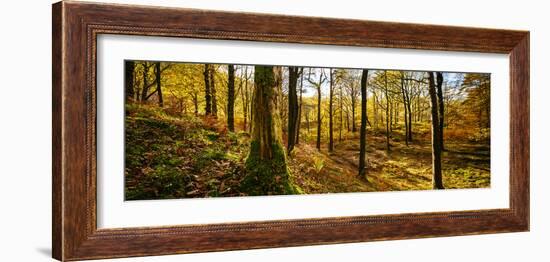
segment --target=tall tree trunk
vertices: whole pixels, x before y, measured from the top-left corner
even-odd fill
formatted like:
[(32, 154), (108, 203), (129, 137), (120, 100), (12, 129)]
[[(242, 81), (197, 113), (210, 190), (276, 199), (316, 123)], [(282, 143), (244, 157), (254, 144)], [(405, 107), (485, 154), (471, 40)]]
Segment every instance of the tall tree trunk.
[(350, 122), (349, 109), (346, 109), (346, 123), (347, 131), (349, 134), (350, 130)]
[(351, 107), (352, 111), (351, 118), (352, 132), (355, 133), (356, 131), (356, 126), (355, 119), (356, 119), (355, 115), (356, 105), (356, 101), (355, 94), (352, 94), (351, 101)]
[(232, 132), (236, 131), (235, 130), (234, 125), (234, 114), (235, 92), (235, 69), (234, 65), (230, 64), (229, 66), (228, 64), (228, 82), (227, 109), (227, 122), (228, 130)]
[(198, 96), (197, 94), (196, 94), (192, 96), (192, 98), (194, 106), (194, 115), (197, 116), (198, 116), (199, 111)]
[(438, 106), (436, 90), (434, 75), (432, 72), (429, 72), (429, 93), (431, 102), (432, 134), (432, 183), (433, 189), (444, 189), (442, 179), (441, 152), (440, 133), (438, 110)]
[(398, 124), (399, 108), (399, 104), (400, 103), (396, 102), (393, 104), (394, 114), (394, 119), (393, 117), (394, 122), (392, 123), (394, 123), (394, 127)]
[(306, 120), (307, 130), (309, 136), (310, 130), (310, 123), (309, 114), (309, 110), (307, 110), (305, 114)]
[(408, 129), (408, 138), (411, 143), (413, 141), (412, 134), (412, 127), (413, 123), (412, 119), (411, 104), (411, 100), (409, 95), (407, 95), (407, 101), (408, 119), (408, 124), (409, 122)]
[(255, 87), (252, 102), (253, 114), (251, 123), (252, 127), (250, 149), (245, 165), (247, 173), (241, 184), (241, 191), (249, 195), (261, 195), (294, 194), (296, 191), (290, 180), (290, 175), (288, 170), (285, 151), (282, 142), (279, 114), (277, 111), (278, 98), (276, 89), (283, 83), (280, 77), (280, 68), (271, 66), (255, 66), (254, 79)]
[(437, 72), (436, 75), (436, 80), (437, 84), (436, 87), (438, 102), (439, 124), (439, 130), (440, 128), (439, 136), (440, 136), (439, 140), (441, 144), (440, 146), (442, 151), (445, 151), (444, 142), (443, 132), (444, 130), (444, 103), (442, 86), (443, 82), (443, 75), (441, 72)]
[(375, 90), (373, 87), (372, 93), (373, 93), (374, 101), (373, 105), (374, 107), (374, 129), (375, 131), (378, 130), (378, 95), (377, 95)]
[(406, 146), (409, 146), (409, 126), (410, 124), (407, 117), (408, 117), (407, 106), (406, 91), (404, 85), (404, 76), (402, 72), (401, 74), (401, 80), (400, 78), (401, 89), (403, 101), (404, 109), (404, 116), (405, 134), (405, 138)]
[(240, 91), (242, 91), (242, 101), (243, 111), (244, 129), (246, 132), (247, 128), (247, 124), (249, 108), (249, 95), (248, 80), (249, 82), (248, 73), (248, 66), (245, 66), (244, 76), (245, 77), (241, 77), (242, 80), (244, 78), (244, 89)]
[(203, 72), (205, 87), (205, 115), (209, 116), (210, 115), (212, 114), (212, 100), (210, 82), (210, 65), (208, 64), (204, 64), (204, 72)]
[(125, 60), (125, 101), (128, 102), (134, 99), (134, 77), (135, 63), (136, 62), (127, 60), (126, 62)]
[(304, 76), (303, 69), (302, 67), (300, 70), (300, 89), (299, 94), (300, 92), (299, 99), (298, 118), (296, 126), (296, 140), (295, 144), (298, 145), (300, 140), (300, 132), (301, 124), (302, 110), (303, 98), (302, 100), (303, 92), (303, 80)]
[(212, 64), (209, 69), (210, 69), (209, 77), (210, 77), (211, 100), (211, 107), (212, 115), (215, 117), (217, 117), (218, 110), (217, 107), (217, 92), (215, 82), (215, 68)]
[(162, 84), (161, 73), (162, 75), (161, 68), (161, 64), (162, 63), (159, 62), (155, 63), (155, 68), (156, 80), (158, 101), (158, 106), (162, 108), (164, 106), (162, 90), (161, 88)]
[(321, 71), (319, 79), (319, 83), (317, 86), (317, 92), (318, 96), (317, 103), (317, 136), (316, 147), (319, 151), (321, 148), (321, 102), (321, 92), (322, 76), (323, 76)]
[(340, 116), (339, 123), (340, 121), (339, 128), (339, 140), (341, 143), (342, 139), (343, 119), (343, 100), (342, 102), (343, 96), (343, 88), (342, 84), (340, 84), (339, 93), (339, 112)]
[(390, 152), (390, 114), (389, 110), (390, 104), (388, 93), (388, 92), (387, 71), (384, 71), (385, 90), (386, 110), (386, 120), (385, 118), (386, 124), (386, 150)]
[(366, 145), (367, 147), (366, 138), (367, 114), (367, 88), (368, 74), (368, 70), (364, 69), (362, 72), (361, 83), (361, 115), (360, 138), (360, 145), (359, 168), (359, 176), (367, 178), (366, 175), (367, 172), (366, 167)]
[(141, 102), (145, 102), (147, 100), (148, 96), (149, 87), (148, 76), (149, 66), (147, 62), (143, 62), (143, 86), (141, 96)]
[(288, 124), (287, 145), (287, 149), (288, 155), (293, 149), (296, 141), (297, 133), (297, 128), (299, 105), (298, 107), (297, 85), (299, 70), (297, 67), (289, 67), (288, 70), (289, 70), (288, 97)]
[(393, 103), (390, 102), (388, 105), (389, 105), (389, 133), (391, 134), (393, 131), (393, 120), (394, 112)]
[(330, 77), (329, 96), (329, 152), (332, 152), (334, 148), (333, 135), (333, 87), (334, 85), (333, 80), (333, 69), (330, 69)]

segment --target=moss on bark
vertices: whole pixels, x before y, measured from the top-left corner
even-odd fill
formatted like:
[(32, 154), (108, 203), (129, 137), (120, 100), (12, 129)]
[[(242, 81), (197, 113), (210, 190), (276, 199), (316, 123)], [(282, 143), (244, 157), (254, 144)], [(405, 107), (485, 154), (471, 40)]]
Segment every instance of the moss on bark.
[(292, 185), (290, 172), (287, 166), (285, 151), (282, 145), (280, 120), (277, 106), (279, 95), (277, 91), (282, 83), (281, 72), (280, 67), (262, 66), (256, 66), (254, 76), (255, 86), (252, 103), (252, 126), (250, 150), (245, 164), (247, 173), (241, 184), (241, 191), (246, 194), (253, 195), (296, 194), (300, 192)]
[(271, 195), (294, 194), (299, 194), (300, 190), (295, 187), (292, 182), (290, 172), (287, 166), (284, 149), (280, 143), (274, 143), (272, 146), (273, 154), (271, 159), (262, 159), (259, 153), (260, 147), (258, 141), (252, 141), (250, 151), (245, 164), (247, 173), (241, 184), (241, 191), (250, 195)]

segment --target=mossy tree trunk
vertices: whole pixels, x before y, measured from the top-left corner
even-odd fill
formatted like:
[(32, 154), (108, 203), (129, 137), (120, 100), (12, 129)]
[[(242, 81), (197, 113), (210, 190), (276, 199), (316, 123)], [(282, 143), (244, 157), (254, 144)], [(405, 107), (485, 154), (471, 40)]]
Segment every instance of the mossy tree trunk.
[(280, 71), (281, 67), (263, 66), (255, 66), (254, 77), (255, 86), (252, 99), (252, 125), (250, 150), (246, 162), (246, 175), (241, 184), (241, 191), (249, 195), (262, 195), (293, 194), (298, 192), (290, 181), (290, 173), (287, 166), (286, 156), (282, 141), (281, 125), (277, 108), (277, 104), (279, 100), (277, 89), (282, 83)]

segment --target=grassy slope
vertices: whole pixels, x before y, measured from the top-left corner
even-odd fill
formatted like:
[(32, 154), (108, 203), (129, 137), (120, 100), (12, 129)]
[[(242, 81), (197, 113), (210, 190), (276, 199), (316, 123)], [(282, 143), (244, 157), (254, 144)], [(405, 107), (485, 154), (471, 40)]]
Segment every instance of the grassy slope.
[(172, 117), (156, 109), (131, 105), (127, 108), (126, 127), (126, 168), (125, 180), (127, 189), (126, 194), (126, 199), (153, 199), (218, 196), (235, 196), (240, 194), (235, 188), (239, 185), (242, 172), (242, 165), (247, 139), (245, 134), (228, 133), (222, 128), (216, 125), (216, 121), (211, 119), (202, 119), (193, 117), (181, 118)]
[[(238, 188), (244, 176), (244, 164), (248, 151), (248, 134), (227, 132), (223, 126), (213, 119), (190, 117), (179, 118), (170, 116), (158, 109), (134, 105), (127, 107), (126, 130), (126, 199), (156, 199), (196, 197), (236, 196), (243, 195)], [(328, 154), (324, 148), (320, 153), (312, 145), (305, 143), (298, 145), (289, 158), (289, 167), (291, 171), (293, 183), (305, 193), (326, 193), (431, 189), (431, 156), (430, 145), (426, 138), (426, 130), (418, 130), (418, 140), (408, 147), (400, 140), (399, 134), (395, 133), (391, 152), (386, 152), (384, 135), (368, 133), (368, 181), (357, 177), (357, 166), (359, 147), (357, 137), (352, 137), (341, 142), (335, 141), (335, 152)], [(447, 188), (467, 188), (486, 187), (490, 186), (489, 161), (489, 148), (465, 143), (447, 143), (443, 159), (444, 183)]]

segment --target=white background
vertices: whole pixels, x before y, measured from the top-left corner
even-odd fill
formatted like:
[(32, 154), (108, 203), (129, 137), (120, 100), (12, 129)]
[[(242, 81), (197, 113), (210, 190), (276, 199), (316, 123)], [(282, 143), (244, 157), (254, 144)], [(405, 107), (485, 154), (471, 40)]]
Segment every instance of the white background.
[[(548, 261), (549, 256), (545, 249), (550, 241), (550, 214), (548, 207), (550, 176), (547, 151), (550, 146), (550, 126), (547, 121), (549, 109), (550, 90), (546, 81), (547, 72), (550, 68), (550, 29), (546, 25), (548, 8), (543, 1), (532, 0), (499, 2), (461, 0), (449, 2), (416, 0), (377, 1), (373, 2), (340, 0), (330, 1), (309, 0), (305, 1), (282, 0), (248, 1), (244, 0), (136, 1), (119, 1), (119, 2), (148, 3), (212, 9), (366, 19), (531, 30), (531, 36), (531, 160), (531, 233), (520, 233), (393, 241), (290, 248), (285, 248), (129, 259), (124, 261), (292, 261), (298, 259), (305, 261), (332, 261), (336, 260), (357, 261), (397, 261), (406, 259), (410, 261), (480, 261)], [(0, 130), (0, 174), (3, 179), (0, 185), (0, 201), (1, 206), (0, 225), (1, 260), (12, 261), (48, 261), (51, 254), (51, 112), (51, 1), (8, 1), (0, 8), (0, 22), (2, 37), (0, 49), (0, 89), (0, 113), (2, 124)]]
[[(97, 124), (98, 228), (158, 226), (184, 224), (214, 223), (347, 216), (443, 211), (509, 208), (509, 60), (507, 55), (375, 48), (291, 44), (156, 37), (109, 35), (100, 35), (98, 39), (97, 99), (98, 103)], [(495, 112), (491, 118), (492, 141), (500, 141), (491, 145), (491, 187), (482, 189), (406, 191), (400, 192), (382, 192), (256, 197), (239, 197), (208, 199), (187, 199), (152, 201), (124, 201), (124, 151), (123, 59), (168, 61), (207, 62), (214, 61), (218, 63), (294, 65), (336, 67), (402, 69), (471, 72), (491, 73), (491, 112)]]

